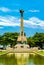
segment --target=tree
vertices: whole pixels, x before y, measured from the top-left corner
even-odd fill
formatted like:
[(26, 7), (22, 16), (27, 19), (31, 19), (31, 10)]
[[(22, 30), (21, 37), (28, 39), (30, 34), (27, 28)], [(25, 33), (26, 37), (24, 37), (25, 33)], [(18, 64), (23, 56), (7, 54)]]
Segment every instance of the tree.
[(40, 46), (38, 47), (43, 48), (44, 40), (44, 33), (36, 33), (33, 37), (35, 44), (35, 46)]
[(28, 37), (30, 38), (27, 38), (27, 41), (30, 47), (34, 47), (35, 46), (34, 39), (33, 41), (32, 37)]
[(17, 36), (18, 38), (19, 33), (15, 32), (16, 33), (11, 33), (7, 32), (9, 33), (4, 33), (3, 38), (3, 45), (6, 44), (4, 45), (9, 45), (7, 44), (11, 45), (11, 47), (15, 45), (17, 41)]
[[(0, 44), (4, 46), (11, 45), (12, 48), (16, 43), (17, 45), (17, 40), (19, 33), (15, 32), (15, 33), (6, 32), (8, 33), (4, 33), (3, 35), (0, 35)], [(34, 36), (30, 37), (27, 38), (27, 45), (28, 43), (30, 47), (39, 46), (40, 48), (44, 48), (44, 33), (38, 33), (34, 34)]]
[(34, 34), (34, 35), (35, 36), (27, 38), (27, 40), (28, 44), (32, 47), (35, 46), (42, 48), (40, 49), (44, 48), (44, 33), (38, 33)]

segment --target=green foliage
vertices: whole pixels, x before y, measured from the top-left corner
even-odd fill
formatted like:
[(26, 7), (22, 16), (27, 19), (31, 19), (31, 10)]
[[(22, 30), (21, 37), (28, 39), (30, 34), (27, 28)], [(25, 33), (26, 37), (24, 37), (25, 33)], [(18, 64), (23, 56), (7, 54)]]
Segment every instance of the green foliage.
[(30, 44), (32, 46), (38, 46), (39, 48), (43, 48), (44, 44), (44, 33), (37, 33), (32, 37), (28, 38), (28, 44)]
[[(7, 45), (11, 45), (11, 47), (15, 45), (16, 43), (17, 45), (17, 38), (19, 34), (20, 33), (14, 32), (16, 33), (12, 33), (7, 32), (7, 33), (2, 34), (4, 35), (0, 35), (0, 44), (4, 46)], [(27, 40), (27, 44), (29, 44), (31, 48), (32, 47), (37, 46), (37, 47), (42, 48), (44, 47), (44, 33), (36, 33), (36, 35), (35, 33), (33, 37), (28, 37)], [(26, 35), (26, 34), (25, 33), (25, 35)]]
[(0, 44), (5, 45), (3, 46), (7, 45), (11, 45), (11, 47), (15, 45), (17, 42), (16, 43), (17, 39), (17, 38), (19, 34), (20, 33), (14, 32), (16, 33), (11, 33), (7, 32), (9, 33), (5, 33), (1, 36), (0, 37)]
[(32, 37), (28, 37), (30, 38), (27, 38), (27, 41), (30, 46), (30, 47), (34, 47), (35, 45), (34, 41)]

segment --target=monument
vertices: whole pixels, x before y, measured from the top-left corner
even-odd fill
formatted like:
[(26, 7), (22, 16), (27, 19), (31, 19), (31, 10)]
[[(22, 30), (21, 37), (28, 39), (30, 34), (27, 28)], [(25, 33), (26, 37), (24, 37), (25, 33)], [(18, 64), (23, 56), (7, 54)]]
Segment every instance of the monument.
[(20, 35), (18, 37), (17, 42), (23, 43), (22, 44), (27, 42), (26, 36), (24, 34), (24, 23), (23, 19), (24, 17), (23, 16), (24, 10), (20, 10), (21, 18), (20, 30)]

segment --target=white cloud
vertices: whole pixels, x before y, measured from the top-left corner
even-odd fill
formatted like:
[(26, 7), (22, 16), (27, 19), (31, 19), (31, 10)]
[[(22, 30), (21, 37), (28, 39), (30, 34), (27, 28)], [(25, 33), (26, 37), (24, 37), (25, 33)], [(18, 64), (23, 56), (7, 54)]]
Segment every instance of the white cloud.
[(5, 12), (19, 12), (19, 10), (17, 9), (14, 10), (13, 8), (13, 10), (5, 7), (0, 7), (0, 11)]
[(0, 7), (0, 11), (5, 12), (7, 12), (12, 11), (8, 8), (4, 7)]
[(44, 20), (40, 20), (40, 19), (35, 17), (31, 17), (29, 20), (25, 20), (25, 22), (27, 25), (28, 28), (29, 26), (33, 28), (44, 28)]
[(19, 26), (18, 19), (12, 16), (4, 17), (0, 16), (0, 26)]
[[(5, 16), (7, 17), (0, 16), (0, 26), (10, 26), (15, 27), (16, 26), (20, 26), (20, 19), (17, 18), (13, 16)], [(39, 20), (41, 19), (34, 17), (29, 18), (28, 20), (24, 20), (24, 26), (30, 28), (28, 27), (35, 28), (44, 29), (44, 20)]]
[(40, 12), (40, 10), (28, 10), (28, 12)]

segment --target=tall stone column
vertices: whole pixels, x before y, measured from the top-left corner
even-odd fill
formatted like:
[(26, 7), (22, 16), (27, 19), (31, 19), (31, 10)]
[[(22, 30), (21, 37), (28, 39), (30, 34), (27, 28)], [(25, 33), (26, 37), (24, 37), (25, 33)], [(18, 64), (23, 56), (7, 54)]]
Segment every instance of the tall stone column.
[(24, 34), (24, 27), (23, 16), (24, 11), (22, 10), (20, 10), (21, 18), (21, 23), (20, 27), (21, 25), (20, 31), (20, 35), (23, 36)]
[(23, 15), (24, 11), (22, 10), (20, 10), (21, 18), (20, 29), (20, 35), (18, 37), (17, 41), (21, 42), (22, 43), (27, 41), (26, 37), (24, 35), (24, 24), (23, 17), (24, 19)]

